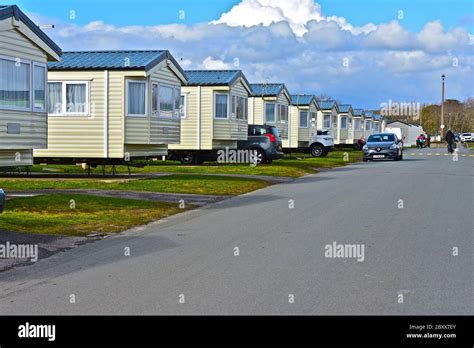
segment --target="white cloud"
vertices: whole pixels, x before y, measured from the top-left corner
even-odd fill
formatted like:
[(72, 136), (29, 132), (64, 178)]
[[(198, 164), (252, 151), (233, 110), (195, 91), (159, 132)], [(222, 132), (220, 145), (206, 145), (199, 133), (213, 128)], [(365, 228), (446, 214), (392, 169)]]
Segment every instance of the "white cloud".
[(446, 51), (464, 46), (465, 47), (470, 44), (470, 35), (464, 30), (460, 28), (455, 28), (444, 33), (443, 27), (440, 21), (434, 21), (432, 22), (428, 22), (417, 36), (419, 42), (422, 47), (428, 51)]
[(311, 21), (322, 21), (335, 22), (343, 30), (347, 30), (354, 34), (367, 33), (375, 29), (375, 24), (369, 23), (362, 27), (353, 27), (345, 18), (336, 16), (324, 17), (322, 14), (320, 5), (312, 0), (242, 0), (239, 4), (235, 5), (230, 11), (222, 14), (220, 18), (212, 23), (223, 23), (232, 26), (238, 26), (249, 27), (261, 25), (268, 26), (273, 23), (287, 22), (296, 36), (301, 38), (307, 31), (307, 24)]
[(201, 67), (204, 69), (209, 70), (222, 70), (231, 69), (231, 65), (219, 59), (215, 59), (209, 56), (202, 61)]
[(367, 34), (363, 39), (363, 43), (366, 47), (373, 48), (378, 48), (399, 49), (406, 48), (412, 46), (414, 39), (412, 35), (407, 31), (396, 21), (391, 21), (393, 22), (381, 24), (373, 31)]

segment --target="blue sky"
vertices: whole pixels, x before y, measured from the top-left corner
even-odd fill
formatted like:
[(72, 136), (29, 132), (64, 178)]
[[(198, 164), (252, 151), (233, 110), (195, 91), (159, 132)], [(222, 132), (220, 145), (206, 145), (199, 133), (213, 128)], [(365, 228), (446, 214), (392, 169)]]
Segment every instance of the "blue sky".
[[(30, 12), (37, 12), (64, 20), (68, 20), (70, 10), (76, 10), (76, 23), (83, 24), (99, 19), (118, 25), (130, 25), (134, 24), (151, 25), (159, 23), (172, 23), (178, 21), (178, 13), (181, 9), (186, 11), (185, 22), (190, 24), (210, 21), (219, 17), (221, 13), (228, 11), (241, 1), (237, 0), (128, 0), (49, 0), (45, 1), (31, 0), (15, 1), (24, 10)], [(401, 9), (405, 15), (404, 24), (408, 30), (420, 30), (425, 23), (429, 21), (440, 19), (447, 28), (461, 26), (472, 29), (474, 24), (474, 1), (470, 0), (330, 0), (321, 0), (317, 2), (323, 7), (325, 15), (336, 15), (345, 17), (352, 23), (356, 25), (362, 25), (368, 22), (379, 23), (387, 22), (395, 18)], [(149, 10), (143, 11), (144, 6)]]
[[(56, 28), (45, 31), (65, 50), (108, 49), (169, 49), (180, 61), (185, 69), (198, 68), (216, 69), (240, 67), (252, 82), (272, 81), (285, 82), (292, 93), (312, 93), (318, 95), (329, 95), (341, 101), (359, 107), (374, 108), (389, 100), (427, 102), (436, 102), (439, 98), (439, 75), (447, 74), (447, 97), (463, 99), (474, 95), (472, 80), (474, 65), (473, 49), (474, 37), (474, 1), (470, 0), (256, 0), (50, 0), (20, 0), (15, 3), (39, 24), (55, 24)], [(179, 18), (180, 10), (185, 10), (185, 19)], [(70, 11), (74, 11), (75, 18), (70, 18)]]

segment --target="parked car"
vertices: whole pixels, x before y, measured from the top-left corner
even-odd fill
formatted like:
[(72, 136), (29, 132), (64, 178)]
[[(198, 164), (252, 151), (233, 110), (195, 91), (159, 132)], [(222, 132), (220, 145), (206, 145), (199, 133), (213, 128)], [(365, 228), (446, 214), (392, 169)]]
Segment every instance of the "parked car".
[(325, 157), (328, 153), (334, 149), (334, 138), (328, 134), (330, 130), (326, 130), (317, 130), (316, 134), (315, 134), (310, 142), (309, 149), (310, 152), (313, 157)]
[(0, 213), (2, 213), (4, 209), (5, 201), (5, 194), (3, 190), (1, 188), (0, 190)]
[(474, 141), (473, 136), (473, 134), (471, 133), (462, 133), (460, 137), (461, 142), (470, 142)]
[(366, 143), (365, 137), (364, 139), (363, 137), (359, 139), (355, 142), (354, 147), (357, 150), (362, 150), (363, 147)]
[(403, 159), (403, 145), (402, 140), (398, 138), (396, 134), (392, 133), (377, 133), (369, 136), (366, 143), (363, 148), (363, 161), (366, 162), (370, 160), (381, 159), (392, 159), (396, 161)]
[(256, 151), (256, 160), (257, 164), (270, 163), (274, 160), (282, 158), (284, 154), (282, 148), (282, 140), (277, 128), (274, 126), (263, 124), (265, 125), (248, 125), (248, 139), (239, 141), (237, 143), (238, 150), (252, 150)]

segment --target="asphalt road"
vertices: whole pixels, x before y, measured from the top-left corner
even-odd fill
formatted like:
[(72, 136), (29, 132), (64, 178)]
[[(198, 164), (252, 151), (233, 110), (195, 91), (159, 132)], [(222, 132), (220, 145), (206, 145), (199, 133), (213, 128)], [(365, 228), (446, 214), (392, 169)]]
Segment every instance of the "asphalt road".
[[(353, 165), (277, 185), (176, 216), (165, 221), (54, 255), (31, 266), (16, 268), (0, 274), (0, 314), (449, 314), (473, 314), (473, 157), (459, 156), (457, 163), (441, 149), (423, 149), (414, 155), (406, 154), (403, 162), (372, 162)], [(364, 245), (363, 262), (353, 258), (325, 258), (325, 246), (334, 243)], [(124, 256), (124, 249), (130, 247), (130, 256)], [(75, 303), (70, 303), (71, 294), (75, 294)], [(453, 256), (453, 248), (458, 248), (458, 254)], [(288, 207), (293, 199), (294, 209)], [(240, 255), (234, 255), (237, 246)]]

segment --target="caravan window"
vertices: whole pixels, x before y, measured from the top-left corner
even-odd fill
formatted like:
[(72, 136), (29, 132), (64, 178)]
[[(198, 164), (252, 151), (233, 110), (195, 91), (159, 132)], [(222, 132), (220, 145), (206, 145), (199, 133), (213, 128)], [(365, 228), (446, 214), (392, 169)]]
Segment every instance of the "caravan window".
[(174, 102), (173, 92), (173, 88), (171, 87), (160, 85), (159, 88), (159, 113), (160, 117), (172, 117), (173, 115), (173, 111), (175, 100)]
[(324, 115), (324, 122), (323, 127), (326, 128), (330, 128), (331, 126), (331, 115), (326, 113)]
[(157, 83), (152, 83), (152, 101), (151, 105), (152, 115), (153, 117), (157, 117), (158, 115), (158, 90), (159, 88)]
[(181, 98), (181, 92), (180, 88), (174, 88), (174, 96), (173, 94), (174, 102), (174, 109), (173, 116), (176, 118), (180, 118), (181, 116), (180, 112)]
[(287, 123), (288, 119), (288, 106), (284, 105), (279, 105), (278, 122), (283, 123)]
[(361, 123), (359, 119), (355, 119), (354, 126), (354, 130), (360, 130), (360, 127)]
[(40, 65), (35, 63), (33, 66), (33, 70), (34, 76), (33, 74), (34, 87), (33, 96), (34, 110), (40, 111), (44, 111), (46, 107), (46, 98), (45, 100), (46, 92), (46, 65)]
[(51, 82), (49, 83), (48, 84), (48, 114), (61, 114), (62, 112), (62, 83), (60, 82)]
[(185, 94), (181, 94), (180, 98), (180, 102), (179, 111), (180, 116), (182, 119), (187, 117), (187, 95)]
[(244, 120), (248, 119), (247, 118), (247, 111), (248, 113), (247, 106), (247, 98), (246, 98), (239, 96), (234, 96), (232, 97), (233, 105), (232, 107), (233, 113), (237, 119)]
[(31, 68), (29, 63), (18, 60), (1, 57), (0, 60), (0, 107), (7, 109), (18, 110), (26, 110), (30, 109), (30, 99), (31, 95), (30, 93), (31, 89), (30, 84), (31, 78), (30, 70)]
[(308, 112), (306, 111), (300, 111), (299, 116), (300, 121), (299, 126), (301, 128), (308, 128)]
[(52, 81), (48, 83), (48, 114), (52, 115), (81, 116), (88, 116), (89, 112), (89, 81)]
[(343, 116), (341, 118), (341, 129), (346, 129), (347, 127), (347, 117)]
[(215, 108), (214, 117), (217, 118), (223, 119), (228, 118), (228, 94), (219, 93), (215, 93)]
[(127, 116), (138, 116), (147, 117), (147, 81), (136, 81), (128, 80), (127, 83)]
[(276, 111), (276, 104), (274, 103), (266, 103), (265, 106), (265, 122), (268, 123), (275, 123), (276, 119), (275, 115)]

